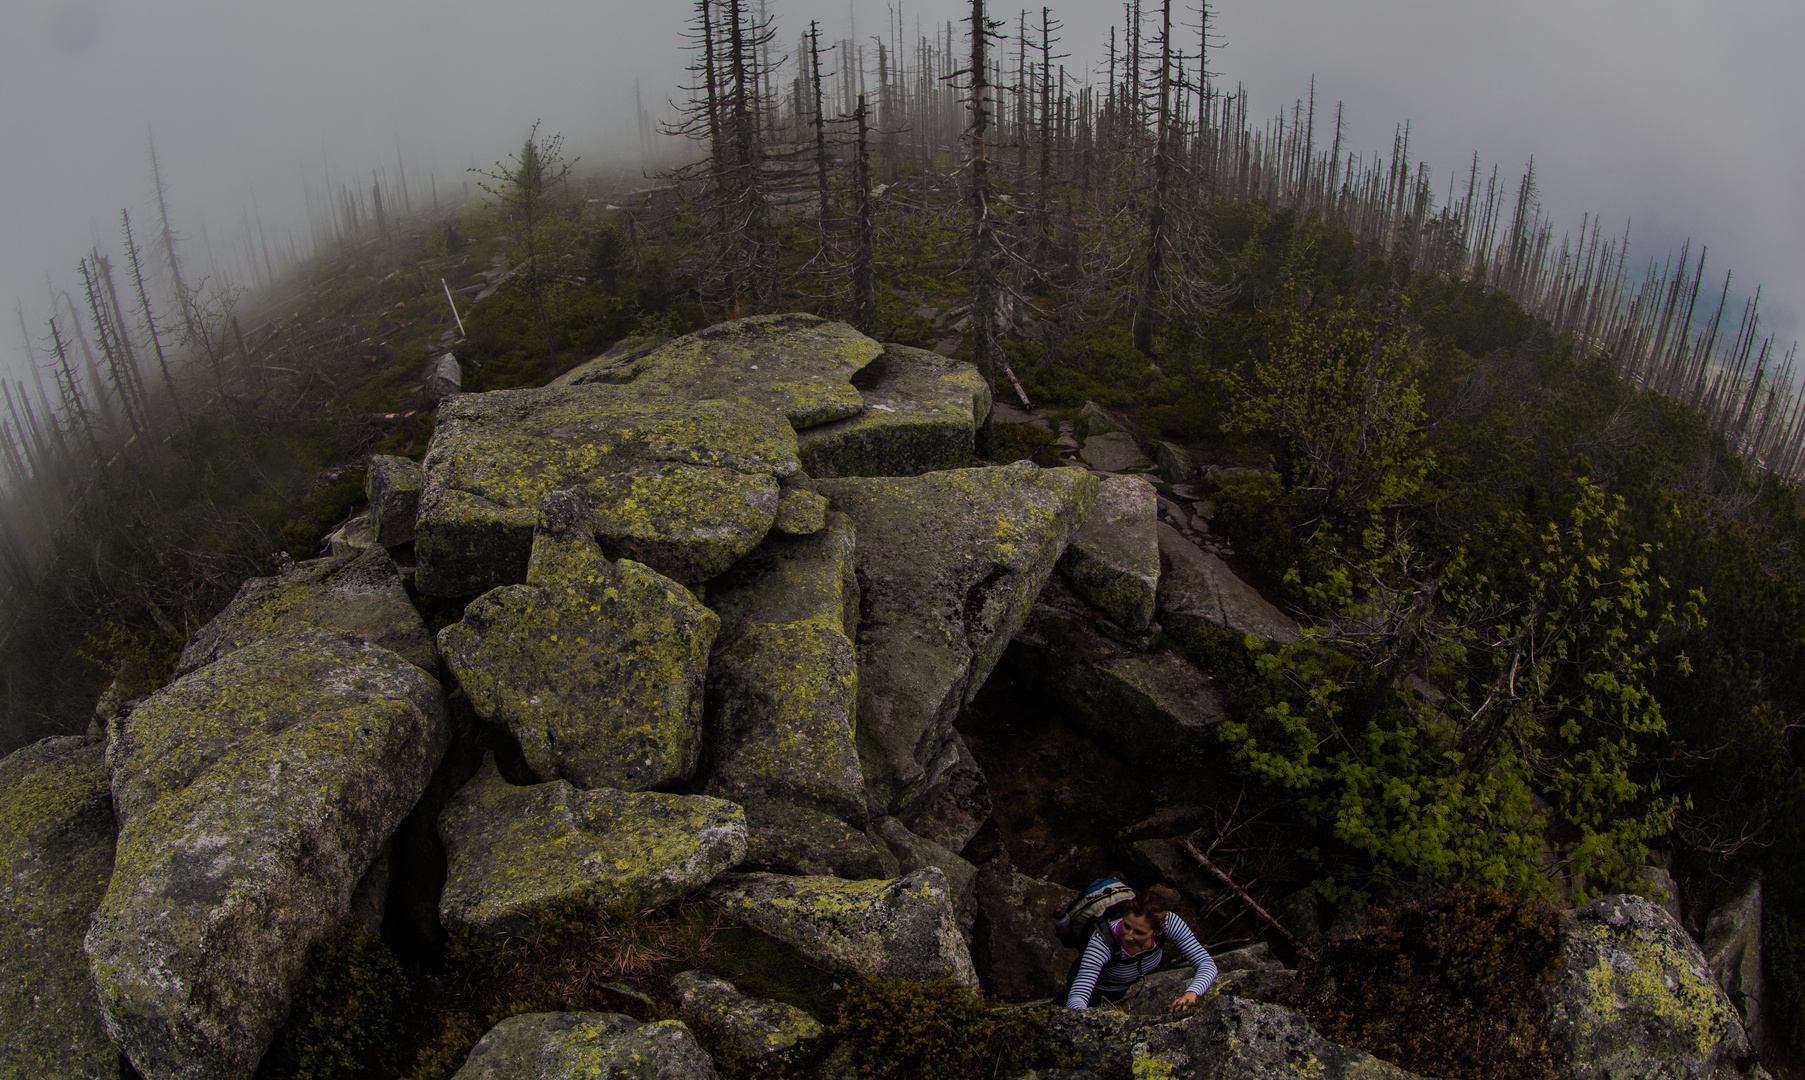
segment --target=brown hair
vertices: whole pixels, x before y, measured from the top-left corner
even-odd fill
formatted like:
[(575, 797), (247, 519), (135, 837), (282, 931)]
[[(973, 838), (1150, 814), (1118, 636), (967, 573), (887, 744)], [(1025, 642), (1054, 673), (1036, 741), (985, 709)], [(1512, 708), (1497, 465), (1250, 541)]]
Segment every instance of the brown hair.
[(1126, 903), (1123, 916), (1132, 914), (1147, 921), (1151, 930), (1156, 933), (1163, 931), (1165, 919), (1178, 897), (1175, 891), (1165, 884), (1155, 884)]

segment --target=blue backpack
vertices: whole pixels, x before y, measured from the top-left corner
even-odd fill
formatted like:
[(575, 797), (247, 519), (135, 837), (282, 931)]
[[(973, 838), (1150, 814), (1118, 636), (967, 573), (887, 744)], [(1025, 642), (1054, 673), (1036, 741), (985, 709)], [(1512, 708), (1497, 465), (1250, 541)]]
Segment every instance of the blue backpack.
[(1085, 945), (1098, 921), (1114, 917), (1136, 893), (1117, 878), (1109, 877), (1094, 880), (1053, 912), (1054, 931), (1061, 943), (1068, 948), (1081, 948)]

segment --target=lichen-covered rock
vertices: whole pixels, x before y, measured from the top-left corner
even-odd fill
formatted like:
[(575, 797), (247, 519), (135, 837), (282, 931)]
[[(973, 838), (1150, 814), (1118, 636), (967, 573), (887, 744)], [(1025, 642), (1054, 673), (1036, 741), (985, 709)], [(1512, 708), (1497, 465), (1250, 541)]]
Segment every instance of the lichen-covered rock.
[(827, 500), (811, 491), (798, 488), (786, 488), (781, 493), (773, 530), (781, 534), (802, 536), (816, 533), (826, 526)]
[(112, 723), (107, 751), (119, 832), (113, 876), (84, 943), (108, 1032), (146, 1079), (250, 1076), (285, 1016), (310, 946), (343, 923), (356, 885), (424, 789), (447, 743), (447, 722), (438, 682), (398, 655), (347, 635), (306, 631), (244, 647), (170, 684)]
[(664, 345), (670, 339), (657, 335), (643, 335), (622, 338), (600, 355), (569, 370), (545, 384), (552, 387), (583, 385), (589, 383), (607, 383), (609, 379), (592, 376), (604, 376), (619, 366), (638, 359)]
[(82, 949), (82, 937), (106, 889), (112, 868), (115, 830), (104, 749), (99, 740), (68, 737), (41, 740), (0, 759), (0, 1032), (0, 1074), (49, 1080), (113, 1080), (119, 1075), (118, 1054), (106, 1035)]
[(449, 861), (440, 907), (441, 920), (448, 930), (471, 929), (489, 936), (525, 928), (535, 913), (571, 907), (594, 911), (623, 905), (638, 910), (675, 900), (698, 889), (744, 858), (747, 842), (746, 816), (736, 804), (707, 797), (607, 789), (582, 791), (561, 780), (519, 787), (504, 781), (491, 758), (444, 810), (438, 825)]
[(1160, 571), (1156, 493), (1152, 485), (1139, 477), (1113, 476), (1102, 478), (1094, 508), (1057, 563), (1060, 571), (1080, 595), (1099, 608), (1126, 631), (1135, 635), (1146, 631), (1154, 618)]
[(537, 1013), (510, 1017), (495, 1025), (478, 1043), (452, 1080), (717, 1080), (713, 1062), (684, 1024), (674, 1020), (642, 1024), (625, 1015), (606, 1013)]
[[(1039, 1034), (1069, 1052), (1083, 1068), (1100, 1076), (1116, 1078), (1132, 1076), (1139, 1080), (1143, 1074), (1133, 1071), (1137, 1046), (1165, 1030), (1176, 1031), (1177, 1024), (1170, 1019), (1135, 1016), (1113, 1008), (1072, 1010), (1056, 1006), (1029, 1010), (1023, 1014)], [(1156, 1080), (1189, 1074), (1153, 1071), (1147, 1075)]]
[(630, 557), (688, 585), (714, 576), (756, 546), (773, 524), (779, 501), (778, 479), (798, 473), (793, 432), (782, 419), (759, 407), (733, 402), (638, 397), (606, 385), (468, 393), (446, 402), (424, 461), (425, 482), (416, 523), (417, 588), (430, 595), (469, 596), (524, 579), (539, 503), (550, 491), (575, 490), (588, 507), (590, 527), (611, 558)]
[(925, 867), (935, 867), (945, 875), (954, 899), (955, 909), (961, 928), (969, 931), (975, 922), (975, 885), (978, 871), (974, 865), (953, 851), (931, 839), (917, 835), (895, 817), (885, 817), (877, 823), (874, 830), (894, 855), (901, 874), (912, 873)]
[(1660, 1077), (1675, 1080), (1718, 1080), (1765, 1075), (1751, 1055), (1749, 1044), (1735, 1008), (1716, 982), (1701, 950), (1662, 907), (1642, 897), (1610, 894), (1561, 917), (1558, 963), (1547, 989), (1551, 1038), (1561, 1064), (1561, 1076), (1573, 1080), (1603, 1080), (1607, 1077)]
[(921, 833), (907, 806), (926, 805), (944, 777), (929, 773), (950, 745), (952, 719), (984, 683), (1097, 496), (1097, 479), (1078, 469), (1042, 470), (1025, 460), (1009, 466), (939, 472), (908, 478), (847, 478), (817, 481), (816, 489), (852, 519), (857, 532), (856, 562), (861, 590), (858, 735), (866, 784), (876, 797), (872, 812), (893, 812)]
[(1115, 416), (1094, 401), (1086, 400), (1080, 410), (1080, 420), (1085, 426), (1087, 435), (1092, 436), (1107, 433), (1126, 432), (1126, 429)]
[(1764, 887), (1761, 878), (1755, 877), (1711, 912), (1702, 943), (1703, 952), (1712, 973), (1735, 1007), (1752, 1039), (1759, 1044), (1765, 1031), (1766, 986), (1763, 967), (1762, 938)]
[(1073, 889), (1019, 873), (1004, 856), (980, 866), (976, 888), (980, 924), (978, 964), (985, 988), (1009, 1001), (1055, 998), (1055, 1006), (1064, 1006), (1058, 998), (1064, 989), (1067, 971), (1077, 954), (1063, 945), (1054, 933), (1050, 913), (1069, 899)]
[[(689, 779), (697, 765), (701, 746), (702, 680), (720, 620), (679, 584), (629, 559), (610, 564), (581, 529), (557, 529), (548, 519), (532, 559), (534, 584), (499, 587), (467, 605), (462, 621), (439, 632), (440, 650), (481, 718), (506, 725), (519, 742), (527, 763), (541, 780), (565, 779), (580, 787), (643, 790)], [(550, 499), (548, 514), (561, 504)]]
[(387, 455), (372, 455), (366, 474), (366, 494), (376, 542), (387, 549), (413, 541), (415, 520), (424, 483), (424, 472), (420, 463), (409, 458)]
[(670, 985), (680, 1005), (700, 1018), (703, 1023), (727, 1035), (741, 1050), (755, 1058), (767, 1058), (790, 1050), (804, 1041), (820, 1037), (825, 1030), (819, 1021), (806, 1012), (783, 1002), (746, 995), (728, 982), (706, 971), (688, 969), (671, 977)]
[(1161, 442), (1156, 449), (1155, 462), (1161, 476), (1167, 483), (1174, 484), (1186, 483), (1197, 476), (1198, 468), (1192, 455), (1181, 447), (1168, 442)]
[(1415, 1075), (1362, 1051), (1334, 1044), (1317, 1032), (1302, 1015), (1286, 1007), (1233, 997), (1209, 997), (1179, 1024), (1159, 1024), (1145, 1031), (1146, 1037), (1131, 1047), (1130, 1069), (1135, 1077), (1170, 1077), (1176, 1080), (1268, 1080), (1279, 1077), (1308, 1077), (1314, 1080), (1413, 1080)]
[(417, 609), (412, 604), (388, 553), (377, 548), (354, 557), (321, 559), (298, 564), (278, 576), (248, 579), (231, 602), (220, 614), (194, 634), (183, 650), (175, 672), (182, 676), (248, 645), (304, 629), (347, 632), (400, 655), (430, 674), (438, 672), (438, 654)]
[(956, 926), (954, 904), (943, 873), (931, 867), (895, 880), (848, 881), (825, 877), (787, 877), (769, 874), (732, 875), (709, 889), (706, 897), (727, 915), (787, 943), (812, 960), (842, 973), (863, 977), (891, 976), (919, 980), (946, 978), (969, 986), (977, 983), (968, 950)]
[(707, 697), (711, 768), (707, 791), (737, 801), (772, 799), (815, 807), (843, 819), (864, 823), (866, 812), (864, 781), (855, 740), (859, 671), (853, 638), (858, 602), (852, 525), (844, 514), (832, 513), (821, 530), (804, 538), (775, 536), (710, 585), (710, 605), (721, 616), (721, 631), (708, 668)]
[(1239, 636), (1254, 635), (1271, 644), (1290, 644), (1298, 639), (1297, 624), (1237, 577), (1219, 557), (1199, 549), (1171, 527), (1162, 523), (1157, 527), (1163, 571), (1158, 588), (1158, 609), (1161, 618), (1170, 628), (1208, 624), (1230, 630)]
[(811, 428), (798, 435), (798, 454), (810, 477), (905, 476), (965, 467), (971, 463), (976, 435), (991, 407), (990, 391), (974, 366), (920, 349), (890, 344), (883, 346), (883, 355), (852, 378), (866, 409), (856, 416)]
[(354, 558), (369, 552), (378, 547), (375, 530), (370, 513), (366, 511), (350, 518), (322, 538), (322, 548), (332, 558)]
[(420, 399), (427, 405), (435, 405), (462, 392), (462, 368), (455, 354), (447, 351), (430, 361), (423, 375)]
[(850, 880), (895, 878), (901, 874), (896, 858), (870, 835), (841, 820), (812, 808), (769, 799), (751, 799), (744, 803), (749, 839), (747, 850), (737, 869), (807, 876), (832, 876)]
[(865, 408), (857, 390), (848, 383), (852, 376), (880, 355), (882, 346), (844, 323), (828, 321), (814, 315), (796, 313), (748, 317), (721, 323), (673, 340), (642, 355), (598, 359), (560, 378), (564, 385), (610, 384), (658, 398), (695, 401), (716, 399), (751, 402), (789, 420), (796, 431), (857, 414)]

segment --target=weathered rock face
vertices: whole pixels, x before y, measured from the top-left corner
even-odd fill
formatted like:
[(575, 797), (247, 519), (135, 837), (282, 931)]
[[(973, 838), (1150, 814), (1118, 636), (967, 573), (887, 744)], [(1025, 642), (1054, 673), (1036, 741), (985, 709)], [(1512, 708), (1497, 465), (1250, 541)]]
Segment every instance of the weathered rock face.
[(961, 735), (954, 731), (949, 742), (925, 772), (928, 777), (937, 778), (931, 785), (924, 785), (925, 794), (905, 802), (899, 816), (914, 833), (952, 851), (963, 851), (990, 817), (993, 809), (987, 778)]
[(928, 868), (892, 881), (850, 881), (825, 877), (786, 877), (769, 874), (734, 875), (708, 889), (707, 898), (729, 915), (790, 945), (812, 959), (844, 973), (865, 977), (891, 976), (921, 980), (943, 978), (974, 986), (976, 979), (967, 947), (957, 928), (953, 900), (944, 875), (938, 869)]
[(1092, 434), (1085, 439), (1080, 454), (1083, 461), (1093, 469), (1113, 473), (1147, 470), (1154, 466), (1143, 454), (1133, 436), (1124, 431), (1111, 431), (1100, 434)]
[(826, 526), (827, 516), (827, 501), (811, 491), (791, 487), (782, 489), (777, 515), (772, 529), (779, 534), (805, 536), (818, 532)]
[(1163, 572), (1159, 585), (1159, 614), (1167, 626), (1185, 626), (1203, 623), (1225, 628), (1239, 635), (1254, 634), (1267, 643), (1288, 644), (1298, 640), (1297, 624), (1233, 574), (1221, 559), (1196, 547), (1170, 526), (1160, 524), (1158, 530)]
[(900, 873), (908, 874), (927, 867), (939, 869), (945, 876), (954, 899), (955, 909), (962, 927), (969, 927), (975, 915), (975, 888), (977, 868), (955, 852), (932, 840), (915, 834), (895, 818), (884, 818), (877, 823), (875, 830), (896, 858)]
[(1050, 913), (1070, 898), (1073, 889), (1021, 874), (1003, 857), (982, 865), (977, 878), (980, 956), (985, 987), (1007, 1000), (1018, 1001), (1054, 997), (1056, 1007), (1065, 1003), (1057, 999), (1064, 989), (1067, 972), (1077, 953), (1064, 947), (1053, 932)]
[(244, 647), (172, 683), (113, 723), (108, 744), (114, 806), (121, 825), (112, 880), (84, 944), (109, 1033), (147, 1080), (181, 1077), (249, 1077), (287, 1012), (290, 992), (302, 973), (307, 949), (346, 918), (354, 888), (422, 791), (446, 746), (447, 722), (437, 682), (396, 654), (342, 634), (306, 631)]
[[(873, 813), (928, 803), (945, 777), (928, 772), (938, 762), (945, 762), (953, 718), (991, 672), (1096, 497), (1097, 479), (1077, 469), (1042, 470), (1027, 461), (1005, 467), (938, 472), (910, 478), (848, 478), (818, 481), (816, 489), (852, 519), (858, 535), (856, 559), (864, 615), (859, 631), (859, 686), (858, 735), (865, 779), (875, 798)], [(919, 833), (911, 812), (897, 813)]]
[(1080, 409), (1080, 420), (1085, 424), (1087, 434), (1093, 436), (1106, 433), (1119, 432), (1126, 432), (1125, 428), (1116, 417), (1094, 401), (1087, 400)]
[(1415, 1075), (1366, 1053), (1332, 1043), (1319, 1034), (1302, 1015), (1286, 1007), (1220, 995), (1206, 1000), (1180, 1024), (1157, 1027), (1147, 1040), (1132, 1047), (1133, 1075), (1183, 1077), (1192, 1080), (1267, 1080), (1274, 1077), (1310, 1077), (1325, 1080), (1411, 1080)]
[(370, 515), (367, 511), (351, 518), (322, 538), (322, 546), (332, 558), (353, 558), (367, 553), (378, 547), (375, 530)]
[(857, 620), (858, 587), (854, 573), (852, 525), (844, 514), (832, 513), (821, 530), (805, 537), (773, 537), (710, 585), (709, 604), (721, 616), (722, 630), (708, 667), (707, 702), (712, 767), (707, 791), (733, 800), (774, 799), (818, 808), (843, 819), (863, 823), (866, 813), (864, 782), (855, 739), (859, 675), (854, 635)]
[(1702, 949), (1707, 963), (1719, 986), (1724, 990), (1751, 1037), (1758, 1045), (1765, 1030), (1764, 1004), (1767, 998), (1762, 958), (1763, 882), (1757, 877), (1712, 912), (1705, 932)]
[(480, 1041), (452, 1080), (717, 1080), (711, 1059), (681, 1022), (671, 1021), (643, 1024), (621, 1014), (591, 1013), (539, 1013), (511, 1017), (494, 1026)]
[(805, 470), (814, 478), (858, 476), (906, 476), (965, 467), (971, 463), (976, 433), (989, 411), (991, 400), (988, 388), (974, 366), (919, 349), (892, 344), (883, 346), (883, 354), (851, 379), (866, 408), (859, 415), (808, 429), (798, 435), (798, 452)]
[(643, 790), (690, 778), (696, 767), (701, 747), (702, 680), (719, 619), (680, 585), (631, 559), (609, 564), (583, 528), (569, 525), (570, 496), (548, 499), (532, 558), (532, 584), (501, 587), (468, 604), (462, 621), (440, 632), (440, 650), (480, 716), (507, 726), (519, 741), (527, 763), (541, 779), (566, 779), (577, 786)]
[(1562, 1062), (1562, 1076), (1577, 1080), (1600, 1080), (1608, 1076), (1654, 1076), (1702, 1080), (1765, 1075), (1753, 1058), (1737, 1012), (1715, 980), (1702, 952), (1663, 908), (1642, 897), (1614, 895), (1600, 898), (1561, 918), (1559, 963), (1547, 989), (1552, 1038)]
[(1196, 477), (1198, 471), (1196, 463), (1192, 455), (1181, 447), (1168, 442), (1161, 442), (1157, 448), (1155, 454), (1156, 465), (1162, 478), (1171, 484), (1183, 484)]
[(896, 878), (900, 873), (897, 860), (868, 834), (831, 815), (811, 808), (768, 799), (749, 799), (744, 805), (750, 841), (739, 869), (808, 876), (833, 876), (851, 880)]
[(849, 384), (851, 377), (881, 354), (883, 346), (846, 325), (803, 313), (751, 317), (722, 323), (676, 339), (639, 356), (602, 357), (560, 378), (564, 385), (610, 384), (664, 400), (698, 401), (714, 399), (751, 402), (788, 419), (796, 431), (857, 414), (865, 408), (858, 391)]
[(448, 855), (447, 878), (440, 905), (441, 920), (448, 930), (468, 928), (491, 935), (523, 928), (534, 913), (569, 904), (590, 911), (620, 905), (642, 910), (689, 894), (744, 858), (747, 842), (745, 815), (737, 805), (708, 797), (604, 789), (583, 792), (560, 780), (524, 787), (510, 785), (501, 777), (491, 757), (445, 809), (438, 827)]
[(385, 455), (372, 455), (366, 475), (366, 493), (371, 521), (377, 543), (386, 548), (398, 546), (413, 541), (415, 520), (424, 483), (424, 473), (420, 463), (408, 458)]
[(640, 358), (664, 345), (669, 339), (662, 336), (645, 335), (622, 338), (600, 355), (569, 370), (546, 384), (552, 387), (582, 385), (590, 383), (608, 384), (608, 378), (591, 378), (597, 375), (603, 375)]
[(1137, 477), (1103, 477), (1094, 509), (1073, 538), (1057, 566), (1080, 596), (1098, 607), (1126, 631), (1134, 635), (1147, 631), (1154, 617), (1160, 570), (1156, 493), (1151, 483)]
[(114, 826), (104, 748), (97, 739), (53, 738), (29, 745), (0, 760), (0, 912), (0, 1032), (0, 1074), (49, 1080), (114, 1080), (119, 1074), (117, 1053), (105, 1032), (82, 950), (82, 938), (107, 886), (113, 864)]
[(433, 359), (425, 370), (420, 398), (428, 405), (434, 405), (462, 392), (462, 368), (455, 354), (447, 352)]
[(250, 644), (304, 629), (347, 632), (398, 654), (430, 674), (438, 672), (438, 655), (417, 609), (411, 603), (390, 557), (379, 547), (353, 558), (332, 558), (308, 561), (279, 576), (247, 579), (228, 607), (194, 635), (183, 651), (176, 669), (177, 676), (186, 674)]
[(713, 577), (756, 546), (773, 524), (779, 501), (778, 479), (798, 473), (793, 430), (765, 408), (732, 402), (637, 397), (605, 385), (463, 394), (443, 406), (424, 463), (425, 483), (416, 524), (417, 588), (430, 595), (469, 596), (524, 579), (539, 502), (552, 491), (576, 491), (588, 509), (589, 525), (611, 558), (630, 557), (686, 584)]
[(817, 1020), (802, 1010), (782, 1002), (746, 995), (726, 981), (705, 971), (689, 970), (672, 976), (670, 985), (681, 1006), (699, 1016), (705, 1024), (728, 1035), (739, 1048), (757, 1059), (787, 1052), (801, 1042), (822, 1036), (824, 1028)]

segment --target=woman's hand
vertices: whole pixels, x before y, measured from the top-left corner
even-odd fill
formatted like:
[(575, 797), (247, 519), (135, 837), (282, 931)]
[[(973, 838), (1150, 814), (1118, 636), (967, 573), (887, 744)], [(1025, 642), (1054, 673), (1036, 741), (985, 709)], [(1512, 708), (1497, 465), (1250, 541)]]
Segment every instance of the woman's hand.
[(1176, 998), (1169, 1004), (1167, 1012), (1179, 1012), (1198, 1004), (1199, 997), (1196, 993), (1187, 991)]

